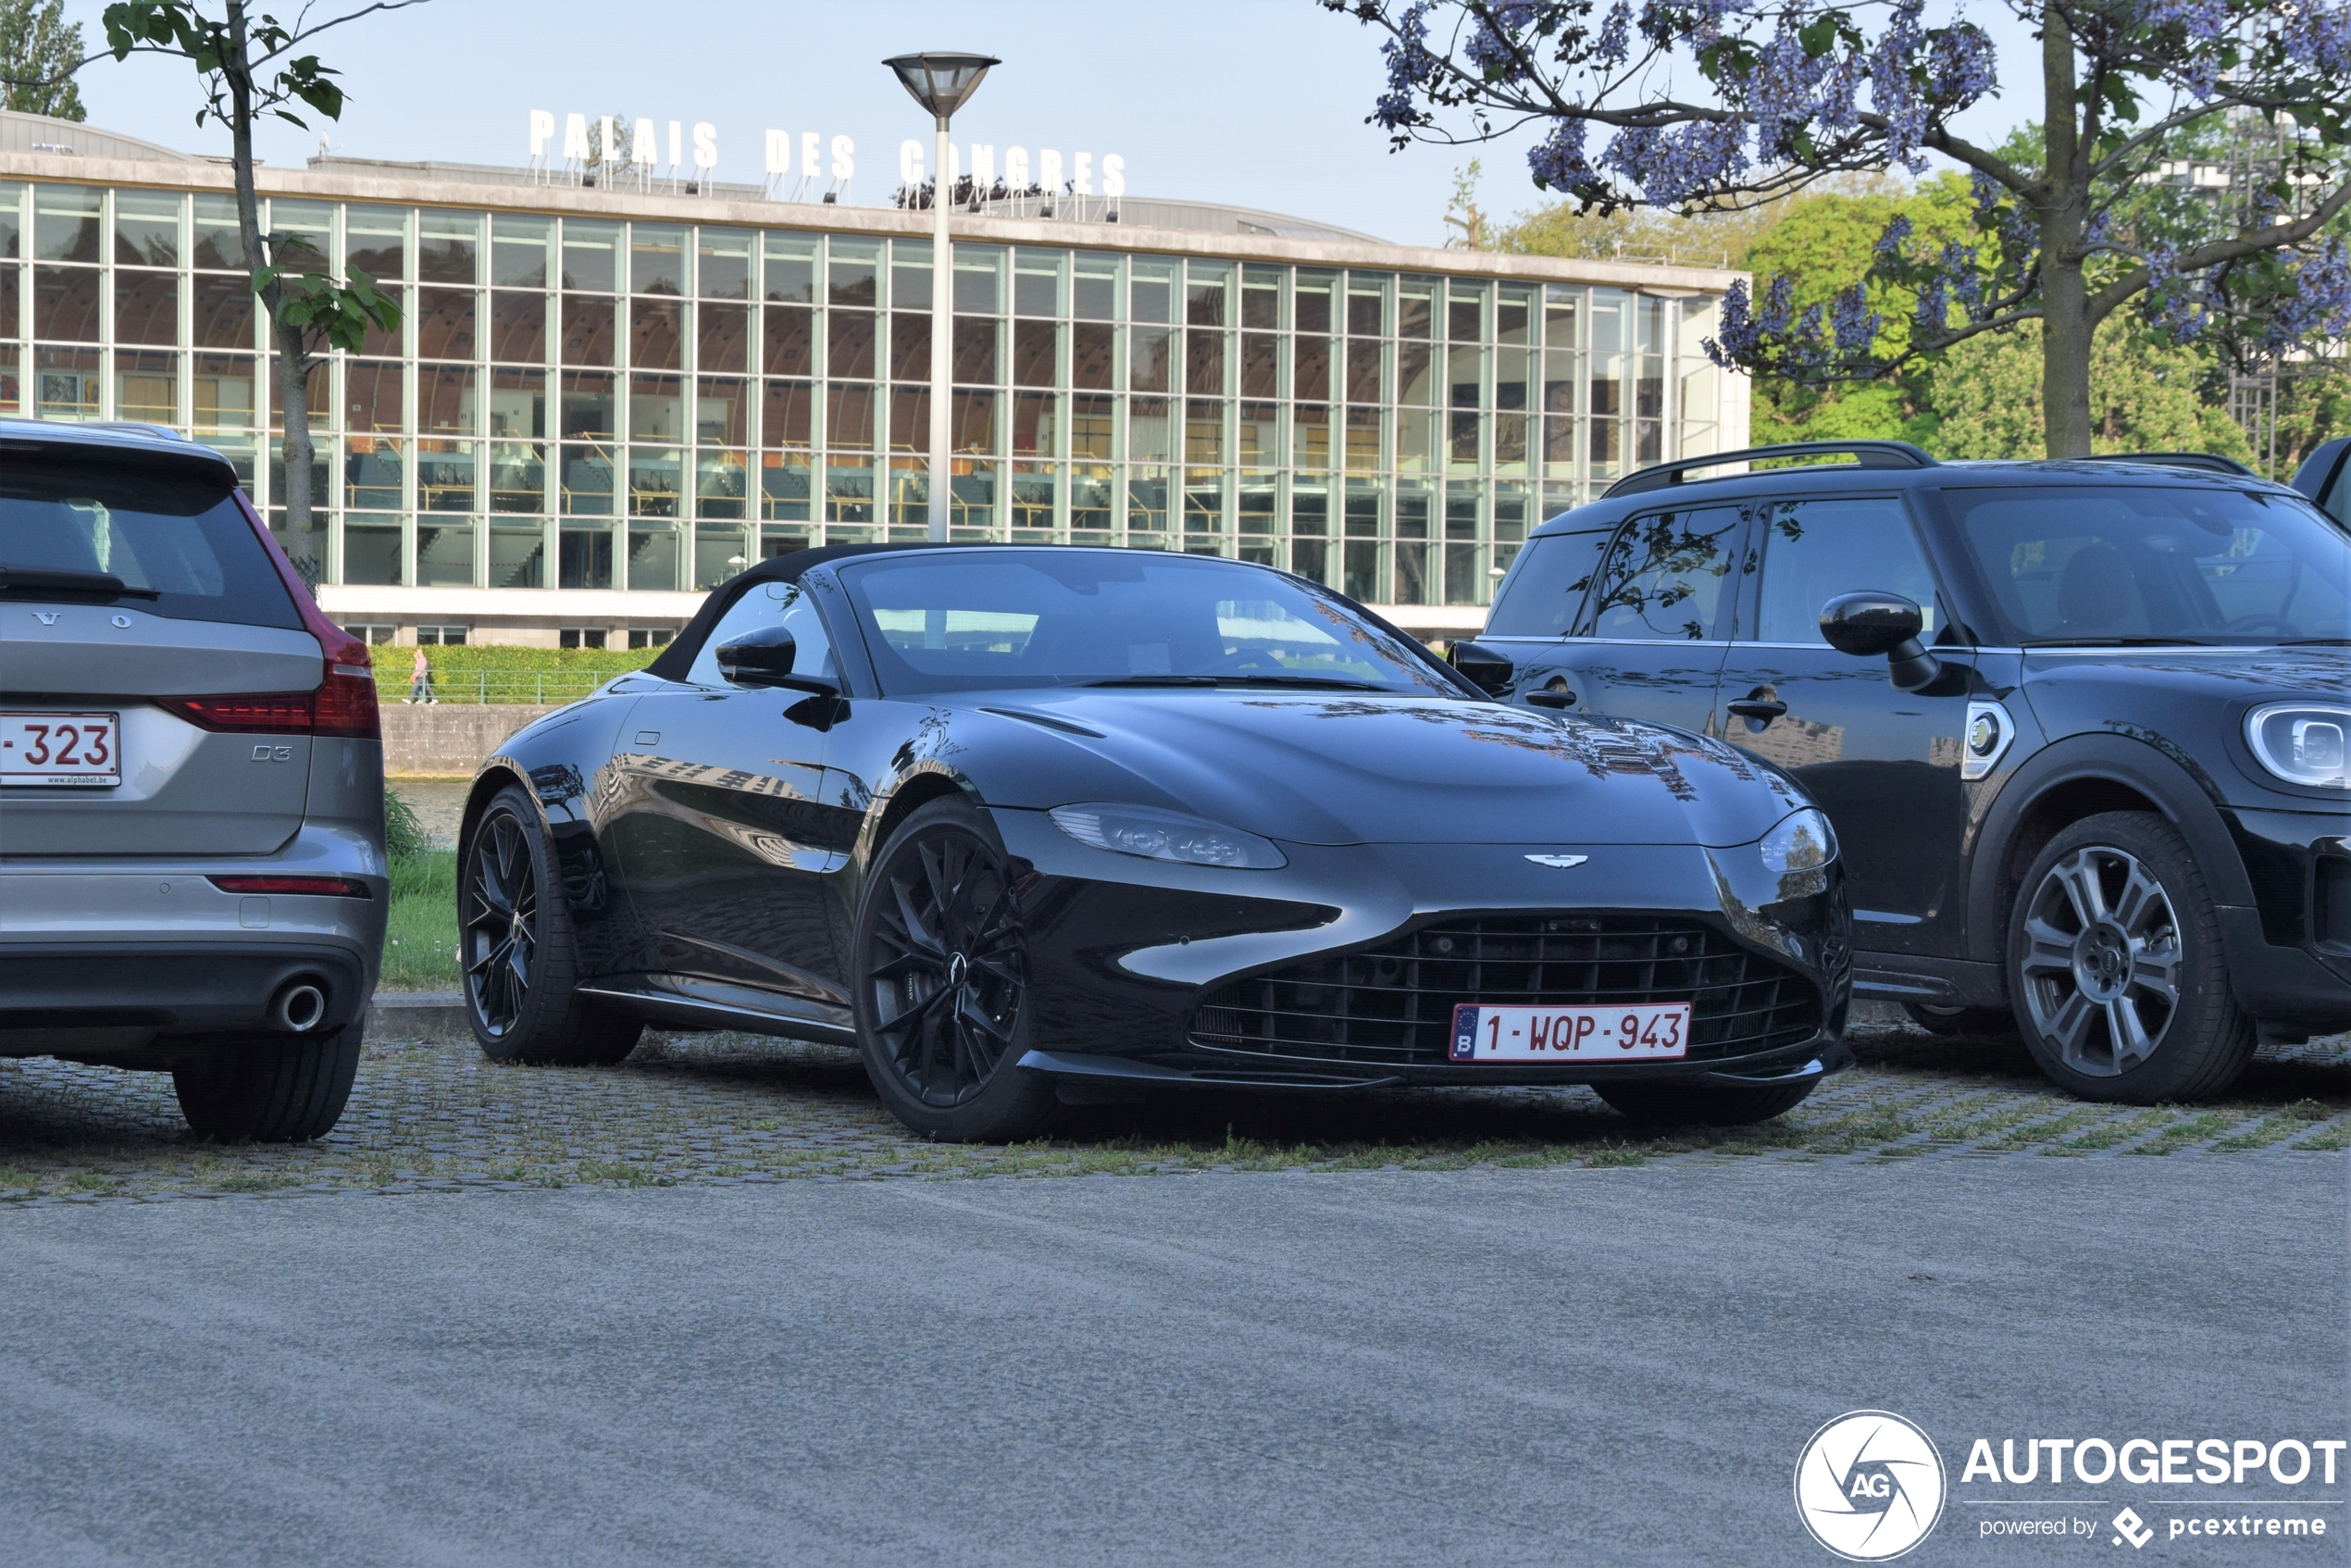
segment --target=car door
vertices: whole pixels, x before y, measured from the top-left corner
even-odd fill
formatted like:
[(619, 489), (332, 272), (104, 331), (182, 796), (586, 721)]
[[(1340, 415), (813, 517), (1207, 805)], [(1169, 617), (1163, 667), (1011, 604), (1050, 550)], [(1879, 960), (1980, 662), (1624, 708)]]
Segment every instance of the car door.
[(1827, 811), (1838, 834), (1857, 924), (1855, 944), (1863, 950), (1958, 956), (1964, 899), (1959, 860), (1966, 817), (1959, 750), (1969, 703), (1964, 681), (1940, 679), (1923, 692), (1895, 689), (1885, 659), (1847, 655), (1829, 647), (1818, 630), (1821, 607), (1839, 594), (1864, 590), (1888, 591), (1918, 602), (1927, 620), (1922, 641), (1932, 644), (1949, 620), (1908, 509), (1898, 495), (1755, 500), (1748, 507), (1760, 562), (1721, 674), (1715, 725), (1734, 745), (1788, 769)]
[(1743, 546), (1744, 520), (1738, 506), (1716, 504), (1666, 509), (1636, 516), (1619, 529), (1594, 570), (1574, 635), (1532, 647), (1520, 664), (1515, 687), (1521, 695), (1546, 689), (1572, 691), (1575, 712), (1642, 719), (1703, 732), (1710, 721)]
[(707, 638), (688, 676), (641, 697), (621, 727), (614, 765), (619, 793), (605, 828), (611, 861), (651, 945), (650, 961), (663, 973), (776, 990), (830, 1007), (846, 1005), (840, 948), (826, 905), (824, 878), (845, 863), (848, 846), (822, 796), (827, 739), (800, 691), (732, 687), (716, 671), (715, 650), (754, 628), (781, 623), (798, 644), (794, 672), (830, 677), (836, 666), (825, 622), (796, 582), (758, 584), (736, 602)]

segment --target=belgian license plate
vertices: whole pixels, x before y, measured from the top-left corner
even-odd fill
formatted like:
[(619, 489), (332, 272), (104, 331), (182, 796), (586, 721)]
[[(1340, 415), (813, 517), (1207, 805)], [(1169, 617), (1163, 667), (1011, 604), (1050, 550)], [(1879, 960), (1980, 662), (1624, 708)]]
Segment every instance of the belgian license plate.
[(0, 786), (112, 788), (121, 783), (118, 755), (119, 720), (116, 713), (0, 713)]
[(1454, 1062), (1577, 1063), (1679, 1059), (1686, 1055), (1690, 1024), (1689, 1003), (1616, 1006), (1490, 1006), (1464, 1003), (1455, 1009), (1450, 1057)]

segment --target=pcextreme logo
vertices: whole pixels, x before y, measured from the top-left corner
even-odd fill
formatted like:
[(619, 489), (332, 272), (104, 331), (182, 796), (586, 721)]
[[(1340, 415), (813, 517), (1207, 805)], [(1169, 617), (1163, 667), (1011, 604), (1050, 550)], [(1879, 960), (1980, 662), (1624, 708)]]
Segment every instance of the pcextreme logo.
[(1801, 1450), (1793, 1485), (1798, 1513), (1810, 1533), (1828, 1550), (1848, 1561), (1872, 1562), (1891, 1560), (1909, 1551), (1933, 1530), (1945, 1506), (1947, 1485), (1942, 1461), (1932, 1440), (1917, 1425), (1893, 1412), (1864, 1409), (1841, 1415), (1818, 1429)]

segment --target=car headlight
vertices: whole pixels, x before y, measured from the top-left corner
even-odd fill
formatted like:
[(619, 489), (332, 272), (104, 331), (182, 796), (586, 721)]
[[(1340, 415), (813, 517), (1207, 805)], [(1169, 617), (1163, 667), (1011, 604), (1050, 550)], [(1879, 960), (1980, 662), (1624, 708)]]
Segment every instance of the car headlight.
[(1837, 841), (1827, 817), (1818, 810), (1809, 808), (1793, 813), (1760, 839), (1758, 848), (1765, 866), (1775, 876), (1822, 868), (1836, 858)]
[(1181, 864), (1258, 869), (1279, 868), (1287, 863), (1281, 850), (1266, 839), (1186, 815), (1150, 807), (1085, 803), (1054, 808), (1048, 814), (1063, 831), (1084, 844), (1113, 852)]
[(2246, 718), (2246, 736), (2251, 751), (2268, 772), (2286, 781), (2307, 787), (2351, 789), (2351, 764), (2346, 763), (2346, 733), (2351, 731), (2351, 707), (2305, 703), (2284, 703), (2255, 709)]

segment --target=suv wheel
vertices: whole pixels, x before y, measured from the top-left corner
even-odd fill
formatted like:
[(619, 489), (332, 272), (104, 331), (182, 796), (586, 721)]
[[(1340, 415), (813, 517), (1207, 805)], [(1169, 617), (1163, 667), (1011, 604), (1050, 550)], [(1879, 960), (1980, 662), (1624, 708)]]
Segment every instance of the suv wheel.
[(335, 1126), (348, 1100), (360, 1057), (364, 1023), (356, 1020), (329, 1036), (281, 1043), (273, 1039), (222, 1046), (203, 1059), (173, 1068), (175, 1092), (192, 1131), (211, 1142), (303, 1141), (321, 1137)]
[(632, 1052), (642, 1034), (642, 1023), (577, 995), (578, 956), (573, 928), (561, 897), (553, 849), (533, 805), (519, 788), (508, 787), (492, 798), (468, 834), (458, 893), (461, 955), (469, 1022), (485, 1054), (494, 1061), (562, 1065), (616, 1064)]
[(2236, 1006), (2230, 989), (2215, 904), (2185, 841), (2170, 823), (2148, 813), (2108, 813), (2078, 822), (2054, 838), (2031, 866), (2009, 918), (2009, 977), (2018, 1026), (2035, 1062), (2053, 1081), (2087, 1099), (2138, 1103), (2207, 1098), (2227, 1088), (2252, 1057), (2258, 1042), (2253, 1020)]

